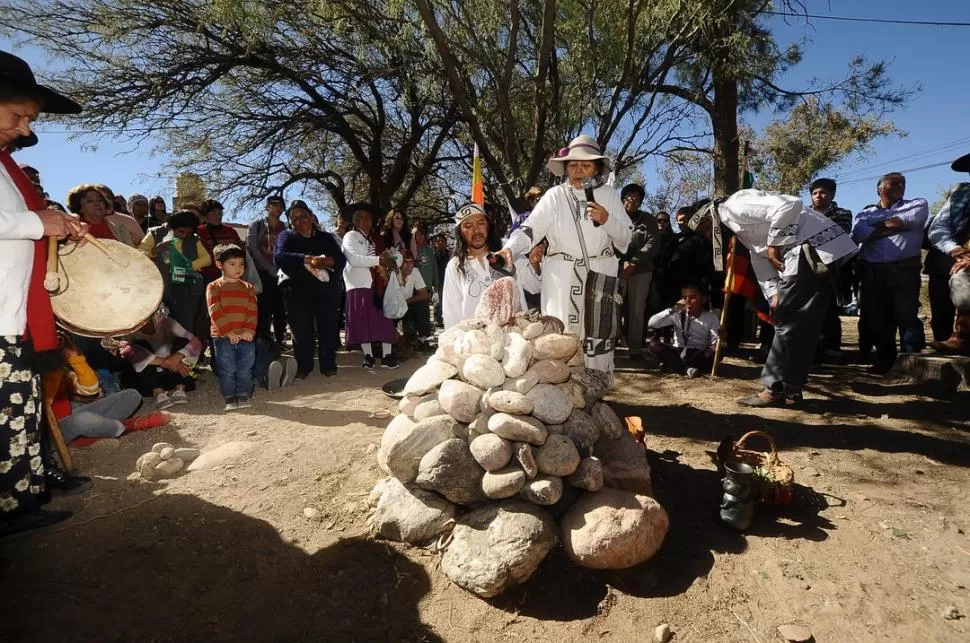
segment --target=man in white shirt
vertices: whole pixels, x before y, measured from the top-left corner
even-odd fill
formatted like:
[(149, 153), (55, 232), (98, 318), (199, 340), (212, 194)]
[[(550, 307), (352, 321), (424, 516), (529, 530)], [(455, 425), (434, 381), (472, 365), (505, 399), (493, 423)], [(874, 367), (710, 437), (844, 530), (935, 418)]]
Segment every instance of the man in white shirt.
[(679, 373), (685, 373), (690, 378), (696, 378), (711, 370), (713, 365), (717, 340), (720, 334), (720, 316), (705, 308), (708, 299), (706, 291), (702, 286), (687, 284), (681, 288), (682, 299), (673, 306), (654, 314), (648, 321), (648, 327), (653, 330), (672, 326), (674, 330), (673, 344), (669, 345), (655, 339), (648, 342), (645, 346), (645, 351), (659, 361), (664, 368)]
[(711, 215), (735, 232), (739, 241), (749, 249), (751, 265), (766, 297), (769, 301), (775, 324), (775, 337), (762, 373), (763, 390), (756, 395), (738, 400), (741, 405), (753, 407), (785, 406), (786, 401), (799, 402), (815, 353), (829, 303), (835, 292), (826, 272), (839, 269), (842, 261), (857, 253), (857, 246), (838, 224), (804, 205), (798, 197), (769, 193), (758, 190), (740, 190), (722, 202), (705, 201), (694, 205), (691, 222)]
[(401, 286), (401, 291), (408, 304), (408, 310), (402, 320), (405, 328), (413, 327), (423, 345), (431, 335), (430, 308), (430, 298), (426, 284), (420, 272), (413, 269), (415, 265), (414, 257), (409, 249), (403, 253), (403, 260), (400, 270), (400, 274), (404, 281)]
[(485, 210), (478, 204), (470, 203), (460, 208), (455, 218), (457, 231), (455, 253), (446, 266), (442, 296), (442, 305), (445, 330), (463, 320), (473, 317), (482, 294), (493, 281), (492, 269), (487, 260), (489, 250), (488, 245), (489, 225)]

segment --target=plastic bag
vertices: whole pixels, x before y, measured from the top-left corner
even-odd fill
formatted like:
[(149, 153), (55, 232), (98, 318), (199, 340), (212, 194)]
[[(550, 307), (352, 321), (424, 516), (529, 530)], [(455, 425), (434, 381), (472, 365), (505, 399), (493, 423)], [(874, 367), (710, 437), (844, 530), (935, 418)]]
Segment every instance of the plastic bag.
[(261, 294), (263, 288), (260, 276), (254, 260), (248, 249), (246, 249), (246, 256), (245, 271), (242, 279), (253, 286), (255, 294), (257, 295)]
[(398, 274), (391, 274), (385, 291), (382, 305), (384, 317), (393, 320), (402, 319), (408, 311), (408, 305)]

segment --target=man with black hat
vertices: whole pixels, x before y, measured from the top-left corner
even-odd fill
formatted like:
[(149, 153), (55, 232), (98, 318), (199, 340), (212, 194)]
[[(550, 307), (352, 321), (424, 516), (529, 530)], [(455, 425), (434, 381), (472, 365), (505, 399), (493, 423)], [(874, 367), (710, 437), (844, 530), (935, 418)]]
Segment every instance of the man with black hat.
[[(928, 226), (927, 235), (932, 245), (926, 260), (926, 271), (929, 275), (929, 290), (932, 320), (931, 324), (935, 341), (930, 344), (937, 351), (950, 354), (970, 355), (970, 182), (960, 182), (953, 186), (943, 207), (931, 220)], [(950, 168), (958, 172), (970, 172), (970, 153), (954, 161)], [(956, 319), (952, 335), (947, 338), (955, 313)]]
[[(811, 183), (810, 190), (813, 209), (833, 221), (848, 234), (851, 230), (852, 222), (852, 214), (849, 210), (839, 207), (834, 200), (836, 192), (836, 182), (830, 178), (819, 178)], [(829, 353), (841, 351), (842, 333), (840, 315), (841, 309), (839, 298), (835, 297), (830, 303), (826, 316), (820, 348), (820, 355), (824, 351)], [(844, 301), (849, 301), (846, 295), (851, 290), (852, 276), (852, 261), (847, 261), (842, 267), (839, 277), (840, 292)]]
[(259, 219), (249, 226), (247, 236), (247, 244), (251, 255), (256, 264), (262, 285), (262, 291), (258, 297), (258, 315), (257, 336), (275, 340), (277, 344), (282, 344), (285, 338), (286, 326), (286, 315), (283, 296), (278, 284), (278, 270), (274, 258), (278, 238), (287, 227), (281, 218), (286, 206), (283, 196), (273, 195), (266, 199), (266, 216)]
[(86, 232), (86, 226), (76, 217), (48, 208), (45, 198), (10, 155), (9, 145), (32, 136), (30, 126), (41, 112), (70, 114), (81, 112), (80, 106), (72, 100), (37, 83), (29, 66), (21, 59), (6, 52), (0, 52), (0, 226), (0, 257), (4, 258), (0, 272), (0, 441), (0, 536), (55, 523), (70, 516), (70, 512), (43, 511), (38, 508), (47, 500), (47, 484), (41, 446), (41, 417), (43, 405), (40, 390), (41, 369), (60, 355), (49, 296), (43, 284), (47, 254), (46, 236), (77, 239)]

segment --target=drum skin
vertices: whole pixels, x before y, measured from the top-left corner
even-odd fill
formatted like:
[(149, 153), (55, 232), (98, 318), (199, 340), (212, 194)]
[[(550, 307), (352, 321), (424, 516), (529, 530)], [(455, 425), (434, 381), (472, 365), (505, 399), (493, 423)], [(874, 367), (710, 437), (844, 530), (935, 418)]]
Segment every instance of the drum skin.
[(129, 334), (143, 325), (157, 310), (162, 300), (164, 285), (162, 277), (156, 265), (140, 251), (116, 240), (101, 240), (109, 253), (110, 257), (89, 243), (79, 248), (73, 245), (62, 246), (59, 251), (58, 269), (60, 280), (60, 289), (51, 295), (53, 311), (59, 323), (67, 329), (80, 335), (91, 337), (109, 337)]

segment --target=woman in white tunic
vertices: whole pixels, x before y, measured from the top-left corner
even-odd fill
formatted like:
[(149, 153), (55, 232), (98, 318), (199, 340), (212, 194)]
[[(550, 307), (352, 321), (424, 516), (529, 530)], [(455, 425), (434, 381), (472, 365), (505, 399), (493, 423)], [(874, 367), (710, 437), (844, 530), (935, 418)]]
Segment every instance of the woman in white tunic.
[[(502, 252), (511, 263), (525, 255), (543, 238), (548, 239), (549, 247), (542, 265), (541, 309), (544, 314), (554, 316), (563, 321), (567, 331), (577, 333), (582, 340), (586, 367), (612, 372), (615, 341), (619, 334), (617, 283), (618, 261), (616, 253), (627, 249), (632, 233), (632, 224), (616, 191), (604, 182), (612, 166), (593, 137), (583, 135), (575, 139), (547, 163), (551, 172), (566, 179), (563, 183), (547, 191), (522, 225), (511, 235)], [(587, 201), (587, 185), (593, 199)]]

